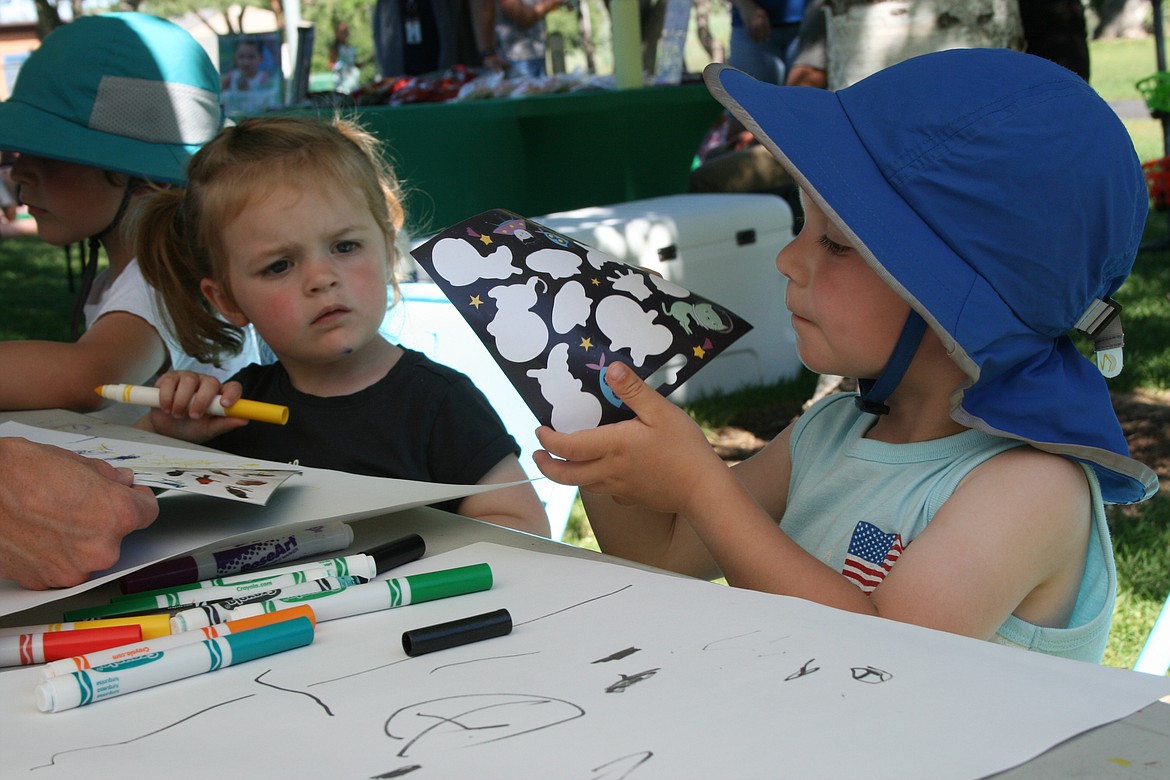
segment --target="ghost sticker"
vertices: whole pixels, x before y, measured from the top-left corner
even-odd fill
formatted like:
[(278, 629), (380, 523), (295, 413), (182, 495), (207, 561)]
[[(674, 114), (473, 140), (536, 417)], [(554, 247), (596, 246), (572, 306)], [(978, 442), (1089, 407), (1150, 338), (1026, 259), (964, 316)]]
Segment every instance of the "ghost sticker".
[(620, 360), (666, 395), (752, 328), (742, 318), (676, 283), (627, 264), (512, 212), (492, 209), (453, 226), (412, 251), (412, 255), (457, 308), (539, 421), (559, 431), (575, 431), (630, 418), (633, 413), (614, 396), (604, 379), (609, 367)]

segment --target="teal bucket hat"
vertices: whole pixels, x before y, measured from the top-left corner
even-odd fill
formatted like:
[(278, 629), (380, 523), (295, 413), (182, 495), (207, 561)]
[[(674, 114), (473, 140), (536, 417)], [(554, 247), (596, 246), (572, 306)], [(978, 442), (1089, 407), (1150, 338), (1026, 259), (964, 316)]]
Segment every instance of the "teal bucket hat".
[[(868, 264), (935, 331), (967, 379), (950, 397), (950, 415), (958, 423), (1080, 461), (1095, 469), (1105, 501), (1130, 504), (1150, 497), (1158, 488), (1157, 474), (1131, 457), (1102, 372), (1119, 370), (1121, 335), (1118, 308), (1111, 298), (1128, 276), (1139, 247), (1148, 211), (1148, 194), (1141, 167), (1124, 125), (1092, 88), (1073, 72), (1034, 55), (995, 49), (940, 51), (907, 60), (838, 91), (768, 85), (724, 65), (709, 65), (703, 76), (712, 95), (758, 137), (823, 211), (839, 222)], [(1100, 367), (1082, 355), (1068, 334), (1075, 329), (1092, 335)]]
[(184, 185), (187, 160), (223, 126), (218, 74), (208, 55), (191, 35), (174, 23), (144, 13), (112, 13), (82, 17), (53, 31), (23, 64), (10, 99), (0, 105), (0, 149), (90, 166), (166, 184)]

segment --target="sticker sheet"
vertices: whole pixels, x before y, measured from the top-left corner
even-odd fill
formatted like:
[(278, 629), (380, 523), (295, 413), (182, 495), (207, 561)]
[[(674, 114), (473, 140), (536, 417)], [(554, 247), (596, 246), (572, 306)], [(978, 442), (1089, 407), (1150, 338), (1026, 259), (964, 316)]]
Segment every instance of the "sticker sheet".
[(573, 432), (633, 417), (610, 390), (604, 380), (609, 365), (620, 360), (666, 396), (751, 329), (751, 325), (729, 310), (655, 274), (636, 268), (521, 216), (505, 210), (490, 210), (450, 227), (411, 253), (472, 327), (539, 421), (561, 432)]

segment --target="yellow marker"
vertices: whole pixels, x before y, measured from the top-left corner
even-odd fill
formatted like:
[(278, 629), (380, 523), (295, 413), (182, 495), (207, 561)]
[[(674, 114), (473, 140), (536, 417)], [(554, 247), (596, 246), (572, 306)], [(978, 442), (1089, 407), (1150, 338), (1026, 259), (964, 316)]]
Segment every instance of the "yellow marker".
[[(241, 399), (226, 408), (221, 405), (219, 395), (208, 406), (207, 412), (214, 415), (232, 417), (283, 425), (287, 423), (290, 410), (285, 406)], [(120, 402), (156, 408), (160, 407), (160, 391), (156, 388), (124, 384), (104, 385), (95, 388), (95, 392), (105, 398)]]
[(74, 622), (70, 622), (0, 629), (0, 636), (23, 633), (34, 634), (88, 628), (128, 625), (140, 625), (142, 630), (142, 640), (147, 640), (171, 634), (170, 614), (166, 612), (143, 615)]

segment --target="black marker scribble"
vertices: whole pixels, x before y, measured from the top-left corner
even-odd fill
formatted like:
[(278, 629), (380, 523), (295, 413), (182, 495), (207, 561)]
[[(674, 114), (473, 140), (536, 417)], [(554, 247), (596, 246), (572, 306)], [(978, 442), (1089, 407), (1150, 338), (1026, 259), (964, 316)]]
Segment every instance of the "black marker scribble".
[(854, 680), (869, 684), (881, 684), (893, 678), (893, 674), (870, 666), (863, 667), (853, 667), (851, 671)]
[(430, 672), (431, 675), (440, 670), (452, 667), (479, 662), (511, 658), (521, 657), (540, 654), (540, 651), (533, 651), (531, 652), (479, 658), (449, 664), (445, 664), (434, 668)]
[(401, 777), (421, 768), (420, 764), (413, 764), (404, 766), (388, 772), (372, 776), (370, 780), (388, 780), (392, 778), (396, 778)]
[(615, 652), (608, 656), (590, 662), (593, 664), (603, 663), (623, 659), (635, 653), (640, 651), (640, 648), (631, 647)]
[(592, 771), (596, 778), (613, 778), (613, 780), (623, 780), (653, 757), (653, 751), (643, 751), (618, 758), (596, 767)]
[(524, 694), (484, 693), (445, 697), (417, 703), (398, 709), (385, 721), (384, 732), (393, 740), (408, 740), (397, 755), (403, 758), (425, 738), (427, 747), (435, 751), (486, 744), (549, 728), (584, 716), (585, 710), (576, 704), (552, 697)]
[(656, 668), (647, 670), (628, 676), (620, 673), (621, 680), (612, 684), (605, 689), (607, 693), (621, 693), (634, 684), (641, 682), (654, 676), (661, 668)]
[(358, 676), (382, 669), (391, 666), (413, 660), (411, 656), (393, 661), (333, 678), (322, 680), (308, 684), (306, 687), (311, 687), (339, 681)]
[(819, 671), (820, 667), (809, 667), (815, 660), (815, 658), (808, 660), (798, 671), (791, 674), (785, 678), (785, 681), (791, 681)]
[(717, 645), (721, 643), (733, 641), (748, 636), (760, 633), (760, 631), (758, 630), (753, 631), (742, 634), (715, 640), (703, 646), (702, 650), (707, 651), (712, 649)]
[(253, 679), (257, 683), (281, 691), (305, 696), (316, 702), (321, 708), (325, 710), (326, 714), (332, 717), (334, 715), (329, 706), (325, 704), (322, 700), (308, 692), (286, 688), (269, 683), (261, 679), (272, 670), (268, 669)]
[(122, 741), (71, 749), (53, 753), (48, 763), (40, 766), (32, 767), (31, 770), (55, 766), (57, 759), (68, 754), (119, 746), (130, 744), (165, 731), (213, 710), (254, 696), (257, 694), (250, 694), (218, 703), (195, 712), (169, 724), (165, 725), (153, 730)]
[(538, 621), (584, 605), (600, 599), (607, 598), (630, 588), (634, 586), (632, 584), (621, 587), (615, 590), (575, 604), (570, 605), (538, 617), (530, 619), (526, 621), (515, 623), (514, 626), (519, 626), (524, 625)]

